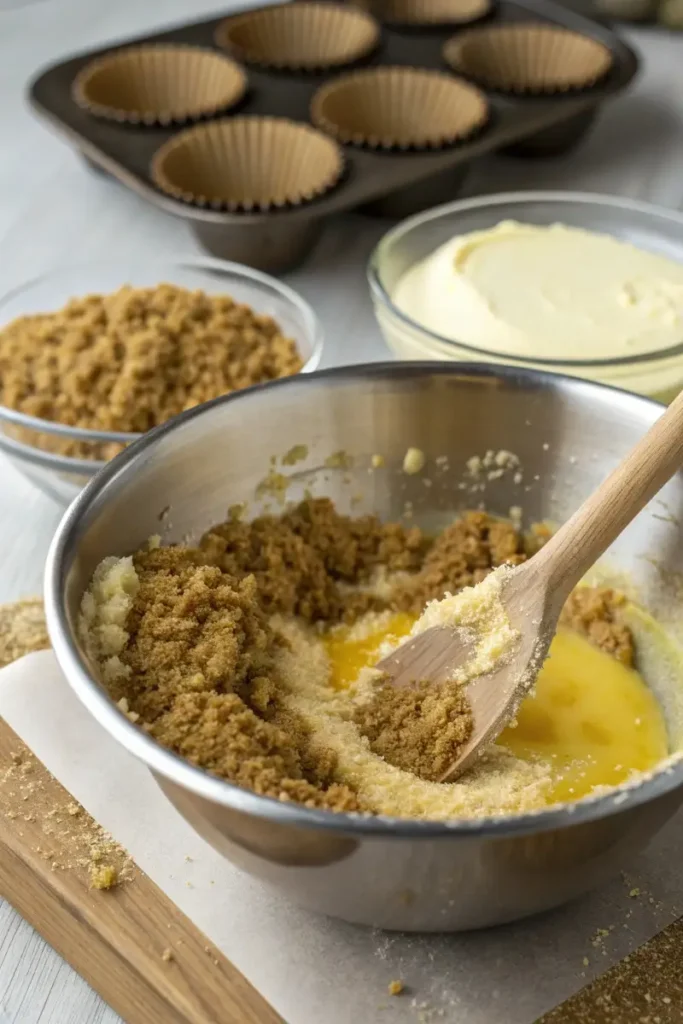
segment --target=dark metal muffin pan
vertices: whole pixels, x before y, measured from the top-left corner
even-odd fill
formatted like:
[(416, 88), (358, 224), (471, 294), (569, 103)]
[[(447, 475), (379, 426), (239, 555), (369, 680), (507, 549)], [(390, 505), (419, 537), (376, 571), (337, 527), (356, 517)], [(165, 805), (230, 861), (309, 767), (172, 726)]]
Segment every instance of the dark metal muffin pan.
[[(602, 102), (623, 90), (635, 75), (638, 64), (635, 53), (606, 27), (549, 0), (502, 0), (488, 20), (498, 22), (537, 20), (559, 25), (602, 41), (612, 52), (613, 64), (608, 76), (595, 86), (579, 92), (552, 96), (516, 98), (488, 93), (492, 113), (487, 128), (461, 144), (429, 152), (381, 152), (345, 145), (346, 173), (337, 187), (311, 203), (272, 212), (228, 213), (199, 208), (167, 196), (152, 183), (149, 166), (154, 153), (178, 128), (129, 127), (92, 117), (71, 100), (71, 85), (78, 71), (94, 57), (133, 43), (179, 42), (214, 47), (214, 29), (226, 14), (79, 54), (41, 71), (28, 87), (32, 108), (82, 153), (86, 160), (166, 211), (187, 220), (201, 244), (213, 255), (277, 273), (292, 268), (308, 254), (329, 214), (365, 206), (388, 216), (405, 216), (421, 208), (454, 198), (472, 160), (492, 151), (504, 150), (526, 156), (556, 155), (574, 146), (589, 128)], [(301, 74), (270, 71), (251, 66), (247, 68), (249, 86), (244, 101), (230, 113), (267, 114), (308, 121), (310, 98), (323, 81), (344, 72)], [(441, 47), (454, 32), (452, 27), (420, 29), (384, 25), (379, 49), (364, 65), (392, 64), (444, 69)]]

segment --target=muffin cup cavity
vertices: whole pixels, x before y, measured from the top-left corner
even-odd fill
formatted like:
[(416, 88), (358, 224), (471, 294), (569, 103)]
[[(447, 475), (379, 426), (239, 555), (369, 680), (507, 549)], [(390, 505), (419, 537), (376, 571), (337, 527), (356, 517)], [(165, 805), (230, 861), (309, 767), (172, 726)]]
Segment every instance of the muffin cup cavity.
[(383, 67), (346, 74), (325, 85), (314, 95), (311, 106), (311, 116), (314, 124), (343, 143), (385, 150), (436, 149), (464, 140), (484, 125), (488, 117), (488, 102), (479, 90), (447, 74), (404, 67)]
[(236, 117), (196, 126), (174, 136), (157, 151), (152, 162), (152, 177), (158, 188), (177, 199), (200, 206), (231, 211), (261, 211), (299, 205), (311, 201), (334, 187), (342, 175), (344, 164), (342, 153), (334, 141), (307, 125), (282, 118), (260, 117)]
[(589, 88), (601, 80), (610, 70), (612, 63), (611, 51), (597, 40), (568, 30), (540, 23), (521, 23), (514, 25), (488, 26), (468, 30), (451, 38), (444, 46), (443, 55), (446, 62), (452, 69), (484, 87), (505, 93), (553, 94)]
[(215, 42), (242, 62), (277, 69), (295, 71), (313, 71), (349, 65), (367, 56), (377, 47), (380, 37), (380, 27), (371, 15), (357, 7), (326, 2), (305, 2), (307, 1), (257, 10), (225, 19), (216, 29)]
[(233, 107), (242, 99), (247, 87), (247, 79), (244, 70), (226, 55), (192, 46), (179, 45), (128, 47), (95, 59), (80, 71), (73, 83), (72, 96), (76, 103), (94, 116), (123, 123), (145, 125), (181, 124), (216, 115)]
[(492, 0), (356, 0), (360, 7), (376, 17), (380, 22), (402, 26), (431, 26), (466, 25), (484, 18), (491, 12), (493, 4)]

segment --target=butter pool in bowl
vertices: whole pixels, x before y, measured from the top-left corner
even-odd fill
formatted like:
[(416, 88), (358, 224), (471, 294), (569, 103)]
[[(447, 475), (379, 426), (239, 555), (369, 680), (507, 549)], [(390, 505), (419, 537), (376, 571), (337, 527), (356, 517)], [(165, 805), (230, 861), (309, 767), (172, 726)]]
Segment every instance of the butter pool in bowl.
[(355, 367), (293, 378), (215, 400), (184, 414), (137, 441), (113, 460), (70, 507), (54, 539), (46, 570), (46, 608), (52, 645), (72, 688), (101, 725), (149, 768), (178, 811), (227, 858), (309, 908), (362, 924), (404, 930), (456, 931), (508, 921), (560, 904), (617, 873), (681, 804), (683, 793), (683, 677), (676, 599), (671, 595), (682, 561), (683, 478), (673, 479), (614, 545), (599, 575), (574, 599), (538, 693), (496, 750), (455, 784), (436, 782), (423, 758), (425, 734), (415, 726), (438, 720), (444, 707), (398, 708), (400, 744), (379, 681), (361, 681), (382, 643), (418, 626), (425, 603), (480, 581), (495, 586), (494, 566), (531, 557), (552, 523), (566, 519), (660, 413), (661, 406), (638, 396), (556, 375), (499, 367), (431, 363)]
[(503, 194), (454, 202), (408, 219), (385, 235), (370, 258), (369, 281), (376, 315), (389, 347), (402, 359), (449, 359), (497, 362), (564, 373), (618, 386), (668, 403), (683, 386), (683, 215), (651, 205), (617, 197), (567, 192), (531, 192)]

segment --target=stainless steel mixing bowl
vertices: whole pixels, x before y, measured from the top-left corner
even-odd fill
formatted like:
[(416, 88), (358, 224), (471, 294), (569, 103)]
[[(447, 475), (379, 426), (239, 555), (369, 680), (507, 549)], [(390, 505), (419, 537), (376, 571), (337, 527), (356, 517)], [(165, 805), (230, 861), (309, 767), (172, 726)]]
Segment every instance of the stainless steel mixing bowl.
[[(105, 467), (67, 511), (52, 545), (46, 572), (46, 601), (49, 631), (59, 662), (80, 699), (111, 735), (147, 764), (170, 801), (207, 840), (233, 862), (305, 906), (347, 920), (390, 929), (440, 931), (464, 930), (509, 921), (563, 903), (614, 875), (683, 802), (683, 767), (680, 763), (630, 789), (563, 808), (518, 817), (437, 823), (333, 815), (263, 798), (204, 773), (156, 744), (117, 709), (91, 675), (75, 628), (81, 596), (97, 563), (106, 555), (130, 553), (159, 531), (167, 541), (196, 536), (236, 502), (252, 501), (272, 457), (304, 442), (310, 447), (306, 461), (284, 470), (293, 478), (288, 496), (295, 499), (316, 479), (315, 492), (330, 494), (342, 508), (373, 510), (386, 519), (402, 515), (409, 501), (414, 520), (434, 529), (448, 521), (459, 508), (482, 500), (498, 514), (522, 505), (527, 520), (565, 519), (661, 412), (661, 407), (646, 399), (575, 379), (489, 366), (416, 363), (353, 367), (288, 380), (209, 403), (146, 435)], [(614, 546), (615, 563), (634, 575), (647, 605), (672, 610), (661, 580), (683, 565), (683, 477), (679, 475), (632, 525)], [(474, 495), (458, 487), (468, 457), (504, 447), (521, 458), (521, 475), (505, 474)], [(408, 446), (420, 447), (430, 460), (422, 476), (406, 476), (400, 469)], [(353, 467), (324, 468), (325, 457), (341, 448), (355, 459)], [(666, 701), (672, 741), (683, 738), (682, 712)], [(385, 467), (372, 472), (368, 469), (373, 453), (385, 456)], [(648, 680), (657, 692), (660, 680)]]

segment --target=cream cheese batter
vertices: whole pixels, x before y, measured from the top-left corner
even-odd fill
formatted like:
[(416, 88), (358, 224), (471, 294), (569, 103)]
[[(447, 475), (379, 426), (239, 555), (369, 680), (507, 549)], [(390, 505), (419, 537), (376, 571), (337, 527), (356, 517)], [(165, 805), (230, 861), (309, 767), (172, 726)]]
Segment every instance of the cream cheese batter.
[(489, 351), (541, 359), (580, 360), (612, 359), (656, 352), (683, 342), (683, 265), (615, 238), (563, 225), (538, 226), (505, 220), (492, 228), (455, 237), (403, 274), (391, 296), (396, 306), (418, 324), (447, 339)]

